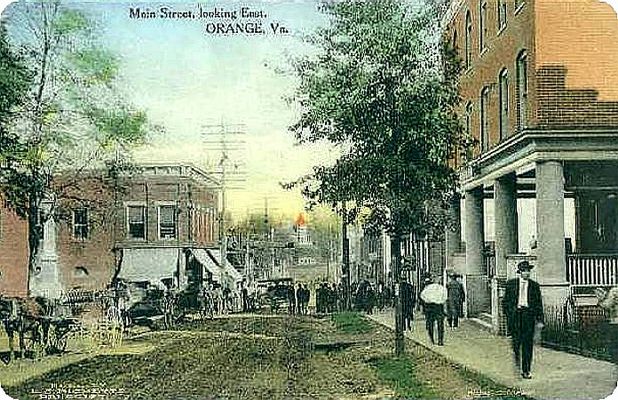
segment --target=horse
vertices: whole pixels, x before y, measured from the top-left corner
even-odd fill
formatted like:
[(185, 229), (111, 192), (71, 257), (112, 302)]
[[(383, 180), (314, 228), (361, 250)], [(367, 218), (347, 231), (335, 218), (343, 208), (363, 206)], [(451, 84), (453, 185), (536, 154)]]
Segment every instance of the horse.
[(20, 358), (24, 358), (26, 351), (26, 337), (29, 333), (28, 339), (33, 343), (45, 343), (49, 330), (49, 323), (42, 318), (45, 307), (40, 300), (29, 298), (13, 298), (0, 295), (0, 319), (8, 336), (9, 346), (9, 362), (13, 361), (15, 357), (15, 352), (14, 339), (16, 332), (19, 340), (19, 354)]

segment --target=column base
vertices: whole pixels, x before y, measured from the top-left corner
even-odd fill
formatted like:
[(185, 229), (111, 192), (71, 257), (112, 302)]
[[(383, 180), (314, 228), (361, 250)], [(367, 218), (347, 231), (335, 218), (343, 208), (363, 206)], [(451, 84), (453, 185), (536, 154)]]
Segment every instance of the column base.
[(554, 313), (558, 312), (562, 313), (565, 305), (570, 294), (570, 284), (567, 282), (562, 283), (540, 284), (541, 292), (545, 313)]
[(465, 284), (466, 293), (467, 313), (467, 317), (478, 317), (480, 313), (486, 312), (491, 313), (491, 293), (490, 284), (487, 275), (477, 275), (467, 274)]
[(58, 259), (56, 256), (42, 255), (36, 264), (37, 270), (38, 270), (36, 274), (30, 272), (30, 285), (29, 290), (30, 296), (37, 297), (41, 297), (49, 299), (57, 299), (62, 296), (63, 290), (58, 274), (59, 267), (58, 264)]

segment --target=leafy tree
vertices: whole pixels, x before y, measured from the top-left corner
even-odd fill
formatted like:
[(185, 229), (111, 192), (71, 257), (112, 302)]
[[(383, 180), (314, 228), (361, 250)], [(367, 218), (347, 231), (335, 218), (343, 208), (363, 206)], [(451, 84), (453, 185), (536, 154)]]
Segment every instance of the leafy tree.
[[(447, 162), (460, 150), (465, 149), (469, 140), (462, 137), (462, 128), (456, 112), (460, 99), (456, 80), (458, 65), (451, 51), (444, 47), (440, 38), (438, 12), (427, 4), (417, 7), (398, 0), (327, 2), (322, 8), (331, 22), (310, 39), (317, 49), (316, 54), (296, 60), (293, 67), (300, 81), (294, 98), (301, 106), (300, 119), (290, 128), (301, 144), (327, 140), (340, 148), (343, 154), (333, 165), (315, 167), (313, 173), (294, 183), (303, 187), (303, 194), (313, 203), (335, 204), (344, 201), (348, 202), (348, 220), (362, 214), (367, 227), (387, 231), (391, 237), (394, 275), (398, 280), (401, 261), (400, 236), (411, 232), (418, 236), (444, 229), (445, 218), (438, 218), (456, 186), (456, 173)], [(403, 351), (402, 326), (400, 320), (397, 324), (397, 352)]]
[[(12, 147), (2, 149), (5, 166), (0, 173), (0, 189), (9, 206), (28, 222), (30, 255), (29, 265), (32, 272), (40, 244), (43, 224), (52, 216), (61, 217), (69, 213), (62, 206), (78, 205), (98, 207), (103, 186), (117, 181), (116, 177), (127, 164), (131, 147), (145, 140), (148, 128), (146, 115), (122, 101), (117, 82), (119, 60), (97, 42), (95, 26), (83, 12), (55, 1), (17, 3), (6, 11), (8, 30), (13, 43), (24, 56), (24, 61), (32, 71), (32, 77), (19, 110), (11, 119), (10, 134)], [(85, 182), (99, 188), (93, 191), (82, 190)]]
[(0, 24), (0, 145), (0, 179), (6, 175), (8, 169), (14, 166), (14, 157), (19, 154), (22, 150), (16, 136), (9, 129), (9, 124), (15, 114), (16, 108), (23, 103), (23, 99), (28, 89), (30, 83), (31, 75), (23, 63), (23, 57), (15, 52), (10, 48), (4, 23)]

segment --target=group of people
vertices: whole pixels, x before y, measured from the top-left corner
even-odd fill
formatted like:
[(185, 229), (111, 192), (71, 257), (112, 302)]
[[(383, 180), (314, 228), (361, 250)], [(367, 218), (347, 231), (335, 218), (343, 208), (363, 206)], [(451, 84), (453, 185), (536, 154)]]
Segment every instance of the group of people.
[(310, 300), (311, 294), (306, 284), (298, 283), (296, 289), (292, 286), (290, 288), (288, 292), (288, 301), (289, 307), (288, 311), (292, 314), (306, 315), (308, 312), (308, 304)]
[(359, 282), (354, 282), (351, 286), (352, 300), (355, 310), (364, 311), (372, 315), (374, 308), (378, 308), (381, 312), (386, 306), (387, 308), (393, 306), (394, 296), (394, 291), (392, 286), (386, 285), (383, 281), (379, 281), (375, 287), (366, 279)]
[(465, 299), (465, 291), (458, 279), (462, 276), (454, 273), (449, 275), (449, 280), (446, 287), (434, 281), (431, 276), (427, 276), (424, 281), (424, 286), (420, 293), (420, 302), (425, 315), (426, 327), (431, 343), (435, 343), (435, 338), (434, 333), (437, 325), (438, 345), (444, 345), (444, 318), (447, 318), (448, 324), (451, 329), (457, 329), (459, 325), (459, 319), (463, 314), (463, 306)]
[(203, 287), (203, 298), (208, 307), (211, 307), (214, 315), (221, 315), (240, 310), (240, 300), (237, 292), (233, 291), (228, 287), (222, 287), (220, 284), (212, 283)]
[(316, 289), (316, 313), (331, 313), (341, 311), (345, 308), (345, 296), (343, 286), (341, 283), (338, 287), (335, 283), (330, 284), (326, 282), (322, 282)]

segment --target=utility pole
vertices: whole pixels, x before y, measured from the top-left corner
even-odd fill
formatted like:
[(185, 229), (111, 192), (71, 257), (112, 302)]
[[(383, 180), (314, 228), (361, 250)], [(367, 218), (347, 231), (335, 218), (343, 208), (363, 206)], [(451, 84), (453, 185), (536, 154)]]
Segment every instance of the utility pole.
[[(221, 283), (229, 287), (229, 278), (226, 271), (227, 257), (227, 236), (225, 219), (226, 217), (226, 190), (238, 187), (232, 187), (228, 184), (235, 182), (244, 181), (244, 172), (241, 170), (243, 163), (233, 160), (233, 151), (244, 150), (244, 141), (238, 139), (239, 135), (245, 135), (245, 126), (237, 124), (235, 125), (221, 123), (213, 125), (204, 125), (206, 139), (204, 141), (208, 150), (213, 150), (220, 151), (220, 156), (216, 172), (220, 174), (220, 183), (221, 211), (219, 217), (220, 253)], [(230, 139), (230, 136), (236, 136), (236, 139)], [(231, 172), (228, 167), (232, 168)]]

